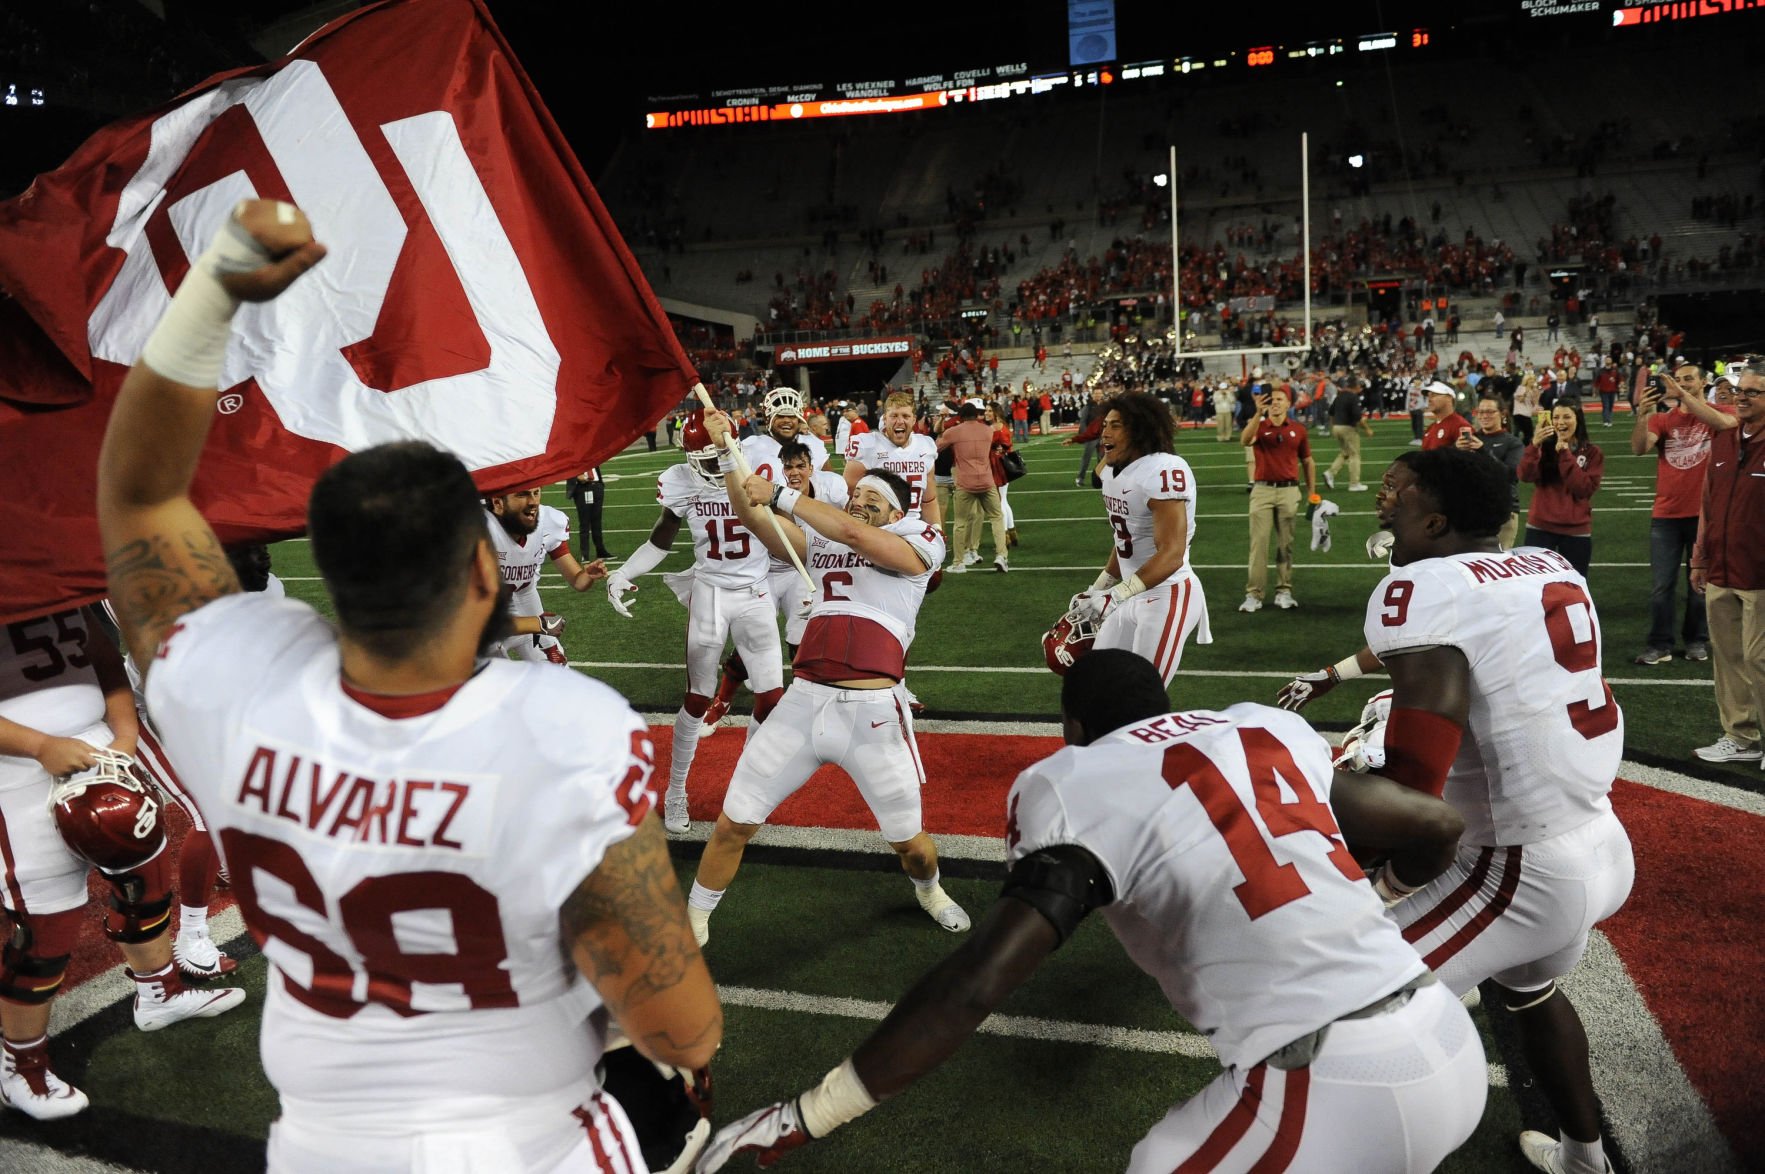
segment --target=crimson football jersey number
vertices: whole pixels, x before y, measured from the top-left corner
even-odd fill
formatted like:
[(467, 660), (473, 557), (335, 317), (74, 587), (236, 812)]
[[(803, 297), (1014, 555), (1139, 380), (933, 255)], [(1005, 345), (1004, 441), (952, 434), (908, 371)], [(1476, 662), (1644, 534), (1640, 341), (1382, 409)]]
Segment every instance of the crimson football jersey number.
[(1186, 492), (1186, 475), (1183, 469), (1163, 469), (1161, 473), (1161, 491), (1169, 493), (1181, 493)]
[(1115, 543), (1117, 552), (1120, 557), (1128, 558), (1133, 556), (1133, 543), (1125, 518), (1112, 514), (1109, 518), (1115, 537)]
[[(1244, 879), (1233, 892), (1252, 921), (1311, 893), (1295, 864), (1278, 862), (1270, 845), (1217, 765), (1193, 744), (1179, 743), (1164, 752), (1162, 777), (1173, 790), (1188, 786), (1225, 842)], [(1313, 831), (1329, 843), (1328, 858), (1349, 880), (1363, 880), (1364, 874), (1340, 837), (1340, 831), (1327, 804), (1315, 796), (1287, 747), (1272, 732), (1257, 728), (1239, 728), (1238, 733), (1251, 780), (1257, 812), (1272, 839)], [(1296, 798), (1286, 800), (1276, 776), (1286, 779)]]
[[(1553, 582), (1545, 585), (1541, 595), (1546, 627), (1555, 661), (1568, 672), (1575, 674), (1598, 670), (1598, 632), (1594, 625), (1592, 607), (1584, 590), (1573, 582)], [(1615, 731), (1619, 722), (1619, 714), (1612, 692), (1601, 676), (1599, 683), (1604, 700), (1597, 708), (1585, 700), (1570, 703), (1567, 708), (1572, 726), (1587, 740)], [(1581, 619), (1585, 631), (1577, 633), (1575, 621)]]
[[(519, 1005), (506, 965), (508, 958), (497, 898), (463, 873), (428, 871), (364, 877), (338, 900), (337, 915), (361, 964), (352, 964), (315, 937), (263, 907), (256, 885), (259, 872), (274, 877), (315, 920), (329, 918), (324, 893), (299, 853), (289, 844), (234, 828), (222, 830), (221, 841), (235, 893), (255, 940), (261, 945), (272, 936), (309, 957), (312, 979), (304, 985), (283, 967), (285, 987), (293, 998), (317, 1012), (339, 1018), (351, 1018), (370, 1002), (384, 1005), (405, 1016), (424, 1012), (412, 1005), (412, 983), (457, 985), (472, 1009), (511, 1008)], [(399, 914), (445, 912), (451, 924), (454, 952), (407, 951), (401, 944), (393, 922)]]
[[(737, 518), (728, 517), (709, 521), (706, 528), (708, 543), (707, 557), (716, 560), (742, 560), (750, 554), (750, 535)], [(722, 532), (721, 541), (719, 535), (720, 523)]]
[(88, 634), (83, 621), (72, 611), (10, 624), (6, 630), (13, 652), (20, 657), (31, 655), (34, 661), (21, 665), (19, 672), (28, 682), (40, 683), (61, 675), (68, 667), (83, 668), (91, 663), (85, 650)]
[(850, 572), (840, 571), (829, 571), (822, 576), (822, 591), (824, 599), (831, 602), (850, 602), (850, 597), (839, 593), (839, 588), (851, 588), (855, 578)]

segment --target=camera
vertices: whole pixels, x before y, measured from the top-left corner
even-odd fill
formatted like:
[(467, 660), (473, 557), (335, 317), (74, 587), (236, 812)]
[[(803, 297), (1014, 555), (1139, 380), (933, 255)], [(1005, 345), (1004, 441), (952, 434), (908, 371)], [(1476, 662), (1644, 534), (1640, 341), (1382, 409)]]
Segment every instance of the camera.
[(1669, 397), (1678, 398), (1678, 388), (1670, 388), (1664, 378), (1660, 374), (1650, 375), (1648, 385), (1658, 392), (1660, 397), (1654, 402), (1654, 412), (1661, 413), (1671, 410), (1670, 406), (1667, 401)]

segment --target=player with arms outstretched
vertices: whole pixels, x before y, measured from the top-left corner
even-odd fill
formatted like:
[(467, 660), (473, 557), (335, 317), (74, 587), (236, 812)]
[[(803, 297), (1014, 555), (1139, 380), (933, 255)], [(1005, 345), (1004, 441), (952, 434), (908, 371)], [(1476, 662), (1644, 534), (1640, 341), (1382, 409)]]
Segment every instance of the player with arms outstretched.
[(117, 397), (98, 464), (98, 514), (113, 604), (167, 746), (217, 838), (245, 919), (271, 964), (261, 1037), (264, 1068), (282, 1103), (269, 1139), (268, 1166), (285, 1171), (407, 1171), (414, 1168), (575, 1171), (644, 1168), (626, 1116), (594, 1079), (610, 1016), (646, 1055), (677, 1067), (704, 1066), (720, 1039), (722, 1013), (693, 939), (652, 807), (648, 729), (617, 693), (581, 675), (483, 655), (508, 630), (507, 597), (474, 484), (461, 461), (418, 440), (385, 444), (345, 456), (315, 483), (307, 515), (314, 557), (336, 610), (335, 627), (305, 603), (244, 593), (188, 489), (211, 424), (230, 320), (240, 301), (272, 299), (324, 255), (297, 209), (274, 200), (241, 202), (188, 274)]
[(534, 488), (485, 498), (488, 527), (504, 582), (513, 590), (510, 608), (516, 634), (502, 642), (501, 650), (529, 661), (569, 664), (557, 636), (564, 626), (562, 617), (545, 611), (537, 586), (543, 563), (549, 559), (574, 591), (582, 592), (609, 575), (602, 560), (581, 564), (570, 550), (568, 518), (559, 510), (541, 503), (542, 490)]
[[(725, 459), (728, 495), (743, 522), (777, 555), (786, 558), (787, 541), (817, 580), (816, 598), (793, 663), (793, 681), (776, 711), (780, 722), (751, 729), (689, 896), (689, 914), (701, 945), (709, 938), (708, 921), (739, 868), (746, 845), (776, 807), (797, 791), (823, 763), (837, 763), (851, 776), (915, 886), (918, 902), (943, 928), (959, 932), (970, 927), (966, 912), (941, 889), (935, 844), (923, 829), (920, 796), (924, 778), (901, 678), (927, 582), (944, 556), (944, 542), (935, 527), (906, 519), (907, 485), (886, 470), (870, 474), (855, 487), (845, 511), (755, 475), (739, 483), (733, 460)], [(729, 417), (714, 412), (705, 419), (713, 438), (730, 435)], [(770, 507), (782, 523), (776, 529), (763, 514)]]
[(1173, 425), (1168, 408), (1156, 396), (1127, 392), (1101, 404), (1102, 496), (1114, 537), (1106, 565), (1089, 589), (1073, 598), (1068, 613), (1098, 626), (1095, 648), (1126, 648), (1152, 662), (1168, 685), (1178, 671), (1184, 646), (1193, 632), (1201, 644), (1212, 643), (1203, 588), (1189, 561), (1196, 498), (1195, 477), (1187, 461), (1173, 453)]
[(718, 454), (706, 430), (702, 412), (690, 414), (681, 433), (688, 460), (665, 469), (658, 479), (657, 498), (663, 508), (648, 541), (608, 578), (608, 598), (620, 615), (631, 616), (622, 596), (636, 589), (635, 579), (657, 567), (671, 550), (684, 521), (693, 540), (694, 565), (688, 570), (665, 577), (688, 612), (686, 639), (687, 691), (674, 720), (669, 781), (664, 804), (666, 830), (677, 835), (690, 829), (687, 781), (717, 684), (725, 643), (732, 640), (748, 671), (755, 696), (754, 723), (762, 723), (783, 695), (783, 658), (768, 579), (770, 563), (768, 553), (732, 506), (718, 467)]
[(1181, 1170), (1256, 1170), (1335, 1174), (1420, 1174), (1433, 1168), (1473, 1133), (1484, 1107), (1488, 1074), (1476, 1027), (1390, 923), (1349, 849), (1393, 849), (1406, 872), (1428, 877), (1450, 863), (1462, 820), (1445, 804), (1380, 778), (1332, 773), (1329, 746), (1299, 719), (1276, 709), (1241, 703), (1221, 712), (1171, 712), (1163, 681), (1153, 665), (1127, 650), (1104, 650), (1081, 659), (1063, 678), (1064, 749), (1020, 773), (1008, 797), (1005, 889), (972, 937), (908, 991), (878, 1029), (818, 1086), (721, 1129), (699, 1160), (701, 1171), (717, 1171), (734, 1153), (754, 1151), (762, 1164), (856, 1117), (937, 1067), (1097, 909), (1138, 966), (1158, 981), (1174, 1009), (1210, 1039), (1227, 1069), (1200, 1093), (1174, 1108), (1137, 1144), (1126, 1166), (1132, 1174)]

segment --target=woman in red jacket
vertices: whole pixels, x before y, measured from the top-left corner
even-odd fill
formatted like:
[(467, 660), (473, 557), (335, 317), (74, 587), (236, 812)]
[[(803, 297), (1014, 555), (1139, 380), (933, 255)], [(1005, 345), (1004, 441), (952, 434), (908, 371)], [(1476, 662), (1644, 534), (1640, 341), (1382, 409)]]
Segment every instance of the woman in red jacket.
[(1591, 527), (1592, 498), (1603, 477), (1603, 452), (1589, 441), (1583, 409), (1578, 399), (1563, 397), (1556, 401), (1547, 420), (1541, 413), (1532, 443), (1525, 448), (1518, 469), (1518, 479), (1536, 484), (1529, 507), (1525, 544), (1557, 550), (1585, 577), (1588, 573), (1592, 550)]
[(1001, 459), (1001, 454), (1012, 449), (1012, 432), (1001, 409), (990, 402), (983, 411), (986, 425), (993, 430), (993, 443), (990, 459), (994, 480), (999, 490), (1001, 510), (1006, 529), (1008, 549), (1020, 545), (1015, 525), (1014, 512), (1008, 503), (1008, 486)]

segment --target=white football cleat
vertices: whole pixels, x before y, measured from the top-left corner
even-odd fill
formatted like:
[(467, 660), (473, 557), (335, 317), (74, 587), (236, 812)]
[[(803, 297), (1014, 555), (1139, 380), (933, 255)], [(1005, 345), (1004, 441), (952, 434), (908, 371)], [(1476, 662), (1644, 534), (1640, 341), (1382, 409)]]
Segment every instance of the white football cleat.
[(66, 1083), (47, 1066), (46, 1055), (27, 1056), (21, 1065), (9, 1051), (0, 1070), (0, 1103), (13, 1108), (37, 1120), (57, 1120), (78, 1114), (88, 1107), (89, 1099), (82, 1091)]
[(665, 794), (664, 805), (664, 827), (666, 832), (677, 835), (684, 834), (690, 830), (690, 819), (687, 796), (684, 790), (677, 792), (671, 789)]
[(204, 990), (184, 990), (157, 1001), (144, 1000), (138, 991), (133, 1012), (135, 1025), (142, 1031), (156, 1031), (188, 1019), (215, 1017), (228, 1011), (245, 1001), (245, 991), (236, 987)]
[(713, 735), (715, 731), (726, 723), (730, 710), (730, 703), (714, 699), (702, 717), (699, 736), (701, 739)]
[(965, 932), (971, 927), (970, 917), (954, 899), (950, 898), (939, 884), (928, 891), (916, 889), (916, 895), (921, 906), (940, 926), (952, 932)]
[[(1579, 1174), (1579, 1171), (1570, 1171), (1563, 1161), (1559, 1141), (1542, 1132), (1528, 1130), (1521, 1133), (1519, 1143), (1523, 1155), (1535, 1168), (1548, 1174)], [(1612, 1174), (1611, 1162), (1607, 1158), (1604, 1163), (1605, 1174)]]
[(188, 934), (180, 932), (174, 940), (173, 955), (179, 969), (185, 977), (193, 979), (207, 979), (220, 977), (232, 973), (237, 967), (237, 963), (217, 947), (206, 933), (198, 934)]

